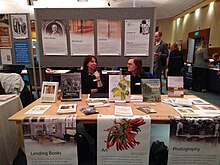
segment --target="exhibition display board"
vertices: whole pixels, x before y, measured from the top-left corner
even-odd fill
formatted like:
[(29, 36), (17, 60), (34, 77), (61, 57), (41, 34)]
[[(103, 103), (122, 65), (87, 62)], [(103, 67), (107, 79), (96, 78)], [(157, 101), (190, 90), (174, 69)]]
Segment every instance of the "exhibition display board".
[(76, 8), (72, 9), (68, 8), (60, 8), (56, 9), (50, 8), (36, 8), (35, 13), (37, 34), (37, 39), (39, 46), (39, 58), (42, 66), (51, 67), (78, 67), (82, 66), (85, 56), (91, 54), (98, 56), (98, 65), (102, 67), (115, 67), (113, 66), (125, 67), (129, 56), (138, 56), (143, 59), (143, 67), (152, 67), (152, 56), (154, 40), (155, 18), (155, 8), (136, 7), (134, 8)]

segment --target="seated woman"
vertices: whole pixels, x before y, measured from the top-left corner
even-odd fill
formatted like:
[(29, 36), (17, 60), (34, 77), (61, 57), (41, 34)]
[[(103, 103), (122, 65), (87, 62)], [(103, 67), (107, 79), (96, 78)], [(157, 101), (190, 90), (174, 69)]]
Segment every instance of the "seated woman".
[(98, 93), (102, 92), (102, 88), (103, 86), (100, 74), (101, 73), (96, 70), (97, 66), (97, 58), (95, 56), (89, 55), (84, 59), (83, 67), (82, 78), (81, 76), (82, 82), (82, 93), (85, 94), (94, 93)]
[(128, 72), (131, 76), (131, 94), (140, 94), (142, 93), (141, 86), (141, 79), (147, 79), (156, 78), (149, 72), (144, 72), (142, 65), (142, 60), (140, 58), (134, 57), (132, 57), (128, 59), (127, 66), (128, 68)]

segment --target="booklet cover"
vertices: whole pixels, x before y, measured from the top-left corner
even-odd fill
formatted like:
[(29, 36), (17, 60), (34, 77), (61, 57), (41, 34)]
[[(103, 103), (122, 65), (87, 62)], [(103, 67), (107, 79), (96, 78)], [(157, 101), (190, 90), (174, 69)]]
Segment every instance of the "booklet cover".
[(191, 107), (192, 106), (192, 102), (190, 100), (182, 98), (176, 98), (174, 104), (178, 106), (184, 106)]
[(81, 74), (79, 73), (69, 73), (65, 74), (62, 74), (61, 77), (61, 91), (62, 95), (61, 97), (61, 101), (66, 101), (77, 100), (81, 100)]
[(117, 116), (133, 116), (133, 114), (131, 106), (115, 106), (115, 111), (114, 115)]
[(204, 105), (211, 104), (207, 102), (200, 98), (186, 98), (189, 100), (194, 104), (197, 105)]
[(198, 117), (199, 115), (199, 114), (195, 112), (192, 108), (186, 107), (174, 107), (174, 109), (178, 112), (181, 117)]
[(160, 84), (160, 80), (158, 79), (143, 79), (141, 80), (142, 88), (143, 102), (152, 101), (160, 102), (161, 100)]
[(56, 100), (58, 88), (58, 84), (60, 83), (56, 82), (49, 82), (43, 81), (41, 92), (41, 102), (55, 102)]
[(50, 105), (37, 105), (35, 106), (26, 112), (25, 114), (42, 114), (46, 111), (52, 106)]
[(177, 76), (168, 76), (168, 96), (175, 97), (183, 97), (184, 95), (183, 81), (183, 77)]
[(139, 107), (137, 109), (147, 114), (153, 113), (157, 113), (155, 112), (157, 111), (148, 106), (143, 107), (143, 106)]
[(71, 113), (75, 113), (76, 111), (77, 104), (60, 104), (58, 110), (57, 109), (57, 114), (62, 114)]
[(96, 114), (100, 112), (98, 111), (97, 111), (95, 107), (89, 106), (91, 107), (84, 107), (79, 110), (84, 113), (86, 115)]
[(130, 101), (130, 75), (109, 75), (109, 101), (114, 101), (121, 100)]

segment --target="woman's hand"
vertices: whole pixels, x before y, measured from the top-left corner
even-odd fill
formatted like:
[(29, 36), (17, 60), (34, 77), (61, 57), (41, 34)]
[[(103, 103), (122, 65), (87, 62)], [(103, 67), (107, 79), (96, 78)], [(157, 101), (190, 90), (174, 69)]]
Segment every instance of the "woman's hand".
[(92, 74), (96, 77), (97, 81), (101, 80), (100, 79), (100, 73), (97, 71), (96, 71)]
[(97, 93), (98, 91), (98, 89), (91, 89), (91, 93)]

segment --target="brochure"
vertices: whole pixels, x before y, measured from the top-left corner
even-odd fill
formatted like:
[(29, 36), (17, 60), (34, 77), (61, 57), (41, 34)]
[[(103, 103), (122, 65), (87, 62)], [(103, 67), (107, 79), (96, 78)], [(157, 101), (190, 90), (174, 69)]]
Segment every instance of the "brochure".
[(133, 114), (131, 106), (115, 106), (115, 111), (114, 115), (117, 116), (133, 116)]
[(0, 101), (5, 101), (12, 98), (16, 96), (16, 94), (2, 94), (4, 95), (0, 95)]
[(25, 113), (26, 115), (29, 114), (42, 114), (46, 111), (52, 106), (50, 105), (37, 105), (35, 106), (29, 110)]
[(181, 117), (198, 117), (199, 115), (199, 114), (195, 112), (192, 108), (186, 107), (174, 107), (174, 109), (178, 112)]
[(41, 92), (41, 102), (55, 102), (56, 100), (58, 88), (58, 84), (60, 83), (56, 82), (49, 82), (43, 81)]
[(183, 81), (183, 77), (177, 76), (168, 76), (168, 96), (175, 97), (183, 97), (184, 95)]
[(182, 98), (176, 98), (174, 104), (175, 102), (175, 105), (185, 106), (190, 107), (192, 106), (192, 102), (190, 100)]
[(197, 105), (204, 105), (211, 104), (209, 103), (204, 100), (200, 98), (186, 98), (189, 100), (194, 104)]
[(109, 102), (108, 104), (108, 99), (106, 98), (89, 98), (87, 99), (86, 100), (87, 104), (90, 106), (99, 107), (103, 107), (110, 106)]
[(130, 75), (109, 75), (109, 101), (113, 101), (120, 100), (130, 101)]
[(153, 113), (157, 113), (155, 112), (157, 111), (148, 106), (144, 107), (138, 107), (137, 109), (147, 114)]
[(62, 114), (71, 113), (75, 113), (76, 111), (77, 104), (60, 104), (58, 110), (57, 109), (57, 114)]
[(68, 73), (66, 74), (62, 74), (61, 77), (61, 92), (62, 94), (61, 101), (68, 101), (77, 100), (81, 100), (81, 73)]
[(94, 114), (96, 114), (100, 112), (98, 111), (97, 111), (95, 107), (89, 106), (91, 107), (85, 107), (80, 109), (80, 111), (87, 115)]
[(160, 80), (158, 79), (143, 79), (141, 80), (142, 86), (142, 92), (143, 98), (143, 102), (151, 101), (160, 102), (161, 100), (160, 84)]

